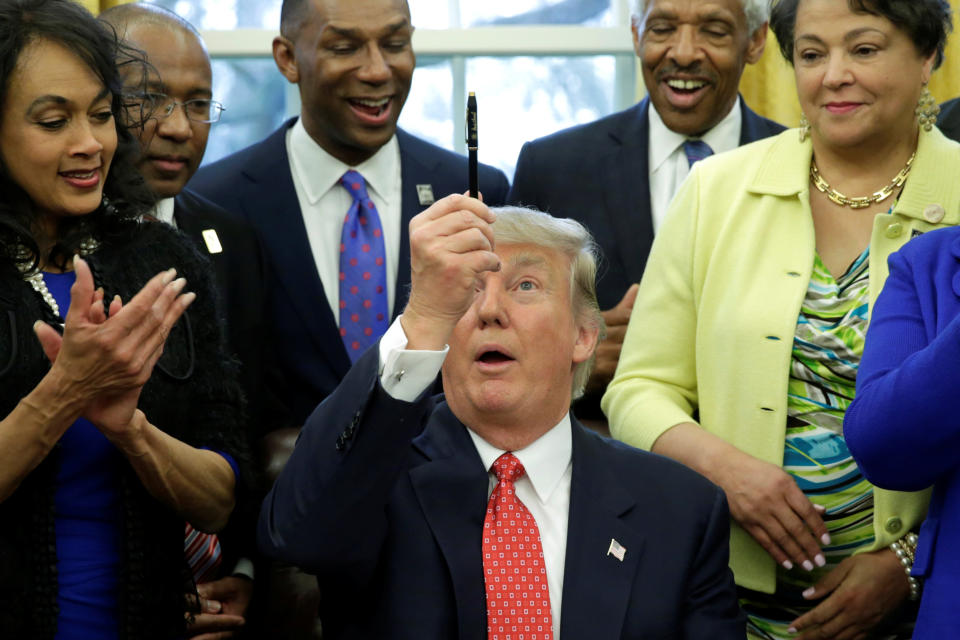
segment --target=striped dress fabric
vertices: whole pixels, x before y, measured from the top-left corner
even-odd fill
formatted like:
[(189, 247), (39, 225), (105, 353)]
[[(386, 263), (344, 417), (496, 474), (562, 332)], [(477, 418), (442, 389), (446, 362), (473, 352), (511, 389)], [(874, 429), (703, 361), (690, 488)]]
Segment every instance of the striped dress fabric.
[(854, 396), (857, 369), (863, 350), (868, 321), (869, 287), (867, 248), (839, 279), (835, 279), (817, 255), (806, 296), (803, 302), (794, 337), (788, 393), (788, 414), (783, 466), (811, 501), (826, 508), (824, 519), (833, 541), (822, 549), (828, 564), (809, 573), (800, 566), (790, 570), (778, 567), (776, 594), (770, 595), (741, 589), (741, 603), (748, 615), (751, 636), (767, 639), (794, 638), (787, 630), (791, 622), (817, 604), (803, 599), (800, 593), (814, 584), (856, 550), (873, 543), (873, 487), (863, 476), (847, 448), (842, 432), (843, 415)]

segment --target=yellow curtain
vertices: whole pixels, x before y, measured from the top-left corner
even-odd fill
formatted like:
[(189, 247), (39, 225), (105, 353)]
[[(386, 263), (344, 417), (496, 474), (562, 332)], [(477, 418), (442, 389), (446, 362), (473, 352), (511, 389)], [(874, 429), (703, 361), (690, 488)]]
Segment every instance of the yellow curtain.
[(101, 11), (116, 5), (127, 3), (136, 0), (78, 0), (80, 4), (84, 6), (96, 16)]
[[(771, 31), (762, 59), (755, 65), (748, 65), (741, 80), (741, 91), (747, 104), (760, 114), (788, 126), (797, 126), (800, 118), (800, 112), (792, 68), (782, 58), (776, 41)], [(960, 45), (955, 42), (959, 37), (957, 12), (960, 0), (950, 0), (954, 13), (954, 31), (949, 40), (943, 65), (933, 74), (929, 87), (939, 102), (960, 96)]]

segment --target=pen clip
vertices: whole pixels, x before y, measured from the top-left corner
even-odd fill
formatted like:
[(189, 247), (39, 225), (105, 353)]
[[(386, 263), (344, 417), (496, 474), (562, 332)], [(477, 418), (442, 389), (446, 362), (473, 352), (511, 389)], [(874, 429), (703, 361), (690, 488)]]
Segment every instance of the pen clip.
[(465, 124), (465, 139), (468, 149), (476, 149), (478, 145), (477, 103), (475, 93), (471, 91), (468, 95)]

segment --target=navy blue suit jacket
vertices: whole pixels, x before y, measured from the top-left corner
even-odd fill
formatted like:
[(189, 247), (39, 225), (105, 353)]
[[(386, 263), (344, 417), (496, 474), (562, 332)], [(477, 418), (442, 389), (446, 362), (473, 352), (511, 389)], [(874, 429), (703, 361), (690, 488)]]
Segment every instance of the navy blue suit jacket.
[(889, 257), (889, 275), (871, 313), (871, 322), (857, 380), (856, 396), (845, 415), (844, 434), (850, 449), (867, 479), (878, 486), (895, 490), (915, 491), (934, 486), (928, 514), (922, 526), (912, 574), (925, 580), (914, 640), (955, 637), (960, 624), (957, 594), (960, 589), (960, 439), (957, 412), (957, 382), (960, 377), (960, 226), (926, 232)]
[[(338, 389), (310, 416), (293, 453), (263, 505), (257, 532), (262, 552), (317, 574), (325, 600), (320, 608), (325, 638), (485, 640), (487, 636), (481, 536), (487, 502), (488, 475), (468, 433), (441, 398), (424, 396), (413, 404), (392, 399), (378, 386), (378, 350), (370, 349), (355, 365)], [(716, 486), (680, 464), (586, 431), (574, 418), (572, 434), (572, 474), (568, 534), (562, 602), (561, 637), (596, 640), (655, 638), (743, 640), (746, 630), (728, 563), (729, 519), (725, 496)], [(607, 553), (613, 538), (627, 549), (622, 561)]]
[[(509, 202), (533, 207), (557, 216), (576, 219), (590, 230), (603, 253), (598, 274), (598, 300), (602, 309), (612, 308), (620, 301), (631, 284), (640, 281), (654, 236), (648, 177), (649, 97), (637, 105), (594, 122), (575, 127), (526, 143), (519, 156)], [(757, 115), (741, 101), (742, 119), (740, 145), (780, 133), (785, 127)]]
[[(286, 405), (292, 423), (298, 427), (321, 400), (332, 391), (350, 368), (350, 361), (337, 329), (337, 320), (329, 306), (312, 254), (290, 171), (285, 141), (286, 132), (295, 123), (293, 118), (264, 140), (200, 170), (190, 183), (190, 187), (253, 225), (262, 238), (272, 276), (268, 288), (269, 319), (273, 333), (271, 339), (283, 380), (275, 393)], [(437, 198), (467, 190), (467, 161), (464, 157), (421, 140), (401, 130), (397, 130), (401, 161), (402, 193), (402, 229), (393, 316), (399, 315), (405, 305), (410, 276), (408, 226), (410, 219), (427, 207), (419, 203), (417, 184), (430, 184)], [(487, 203), (493, 206), (504, 203), (509, 186), (503, 172), (481, 164), (478, 183)]]
[(941, 110), (937, 119), (937, 125), (945, 136), (956, 141), (960, 141), (960, 98), (955, 98), (940, 104)]

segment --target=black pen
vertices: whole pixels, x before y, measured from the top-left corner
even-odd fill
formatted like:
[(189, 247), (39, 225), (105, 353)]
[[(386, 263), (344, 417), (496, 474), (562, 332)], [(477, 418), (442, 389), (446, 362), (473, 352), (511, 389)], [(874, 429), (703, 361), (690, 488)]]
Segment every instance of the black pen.
[(476, 97), (474, 92), (470, 92), (467, 101), (466, 126), (466, 141), (468, 153), (469, 195), (474, 198), (478, 198), (478, 162), (477, 158), (478, 142), (477, 113), (477, 104)]

